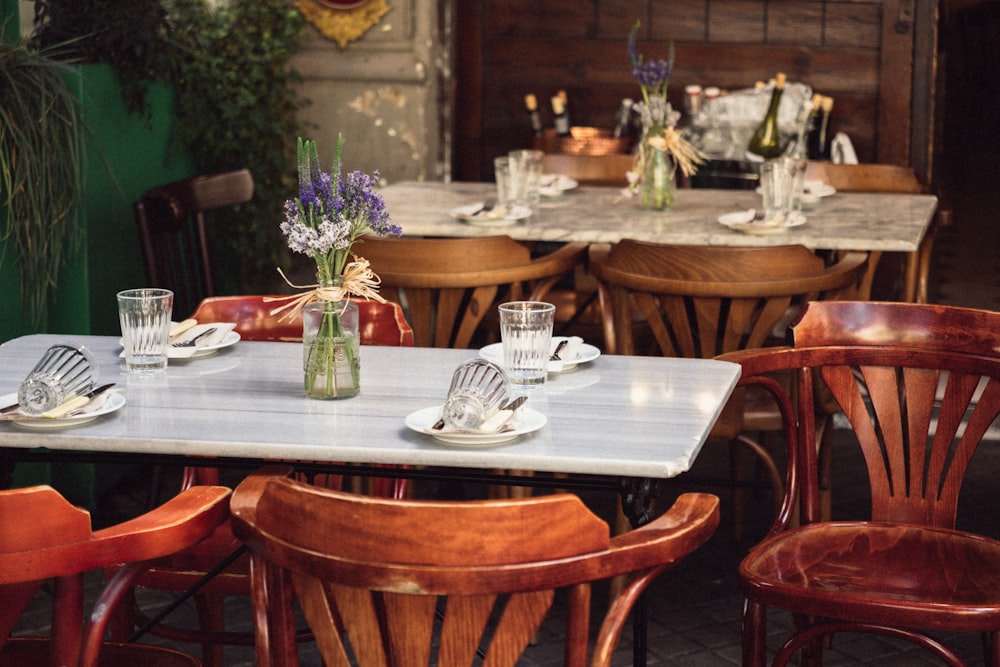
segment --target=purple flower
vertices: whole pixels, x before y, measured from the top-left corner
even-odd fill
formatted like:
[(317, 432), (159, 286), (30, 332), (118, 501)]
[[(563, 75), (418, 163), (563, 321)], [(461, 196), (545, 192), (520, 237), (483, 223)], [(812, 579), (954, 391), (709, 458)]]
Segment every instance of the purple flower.
[(291, 250), (315, 258), (320, 275), (332, 277), (340, 274), (347, 262), (352, 247), (359, 237), (370, 231), (380, 236), (399, 236), (403, 233), (400, 227), (392, 223), (381, 196), (372, 190), (378, 181), (378, 171), (371, 177), (359, 171), (350, 172), (344, 179), (341, 172), (342, 138), (339, 138), (333, 166), (330, 173), (322, 172), (319, 166), (315, 141), (304, 141), (300, 138), (297, 145), (299, 177), (299, 197), (285, 201), (284, 216), (280, 228)]

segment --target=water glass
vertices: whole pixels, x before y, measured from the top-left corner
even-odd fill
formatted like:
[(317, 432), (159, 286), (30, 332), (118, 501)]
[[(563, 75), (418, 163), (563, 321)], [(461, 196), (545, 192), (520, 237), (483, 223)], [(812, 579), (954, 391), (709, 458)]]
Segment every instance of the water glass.
[(512, 177), (519, 181), (523, 180), (523, 201), (516, 202), (534, 208), (540, 203), (540, 189), (544, 152), (537, 150), (524, 149), (511, 151), (508, 156), (511, 164)]
[(441, 417), (446, 427), (457, 429), (476, 429), (499, 412), (508, 401), (508, 384), (506, 375), (501, 367), (487, 360), (477, 358), (464, 363), (455, 370)]
[(95, 365), (90, 354), (85, 348), (66, 344), (58, 344), (49, 348), (19, 387), (18, 402), (23, 412), (32, 415), (38, 415), (58, 407), (71, 398), (83, 395), (90, 391), (94, 386)]
[(509, 157), (508, 156), (494, 158), (494, 172), (497, 191), (496, 207), (507, 207), (513, 205), (513, 187), (512, 178), (513, 174)]
[(551, 303), (528, 301), (502, 303), (499, 308), (501, 335), (505, 370), (511, 383), (521, 385), (542, 385), (546, 380), (548, 371), (555, 307)]
[(166, 369), (173, 299), (173, 292), (165, 289), (151, 288), (143, 288), (121, 291), (117, 295), (120, 322), (126, 369), (133, 373), (155, 373)]
[[(798, 168), (797, 161), (793, 160), (780, 159), (763, 163), (760, 167), (760, 178), (761, 206), (765, 213), (765, 221), (770, 221), (779, 217), (784, 218), (794, 209), (795, 195)], [(801, 202), (801, 193), (797, 199)], [(801, 179), (797, 180), (801, 184)]]

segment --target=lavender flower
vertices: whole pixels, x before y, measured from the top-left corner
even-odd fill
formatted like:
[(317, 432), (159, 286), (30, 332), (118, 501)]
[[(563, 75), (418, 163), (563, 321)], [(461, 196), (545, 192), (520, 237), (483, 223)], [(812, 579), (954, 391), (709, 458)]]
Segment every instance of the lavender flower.
[(377, 170), (371, 178), (359, 171), (350, 172), (344, 179), (341, 172), (342, 137), (338, 136), (338, 143), (331, 173), (321, 172), (315, 142), (298, 139), (297, 150), (299, 182), (299, 197), (285, 201), (284, 216), (280, 228), (293, 252), (305, 254), (316, 261), (320, 282), (328, 281), (341, 274), (348, 260), (352, 246), (362, 235), (370, 231), (380, 236), (399, 236), (403, 233), (400, 227), (392, 223), (381, 195), (373, 191), (379, 177)]
[(648, 107), (652, 98), (660, 98), (665, 102), (667, 98), (667, 89), (674, 65), (674, 57), (675, 53), (673, 40), (670, 43), (668, 60), (654, 60), (646, 61), (642, 55), (638, 53), (637, 40), (641, 23), (637, 21), (630, 32), (627, 50), (629, 59), (632, 66), (632, 73), (640, 85), (644, 101)]

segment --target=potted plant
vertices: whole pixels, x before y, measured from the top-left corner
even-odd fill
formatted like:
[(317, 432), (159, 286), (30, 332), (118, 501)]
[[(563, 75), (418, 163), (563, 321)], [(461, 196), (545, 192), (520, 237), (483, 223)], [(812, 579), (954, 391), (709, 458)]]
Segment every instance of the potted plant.
[(65, 65), (22, 41), (0, 42), (0, 120), (0, 239), (6, 242), (3, 259), (16, 265), (22, 309), (21, 327), (32, 332), (46, 327), (46, 307), (51, 301), (67, 259), (80, 247), (81, 232), (77, 217), (77, 206), (80, 193), (80, 158), (81, 125), (75, 97), (64, 79)]

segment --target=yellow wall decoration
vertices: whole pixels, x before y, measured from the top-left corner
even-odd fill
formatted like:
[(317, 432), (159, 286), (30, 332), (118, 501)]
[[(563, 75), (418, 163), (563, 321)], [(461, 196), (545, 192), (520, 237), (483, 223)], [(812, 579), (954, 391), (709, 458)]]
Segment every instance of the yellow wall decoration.
[(297, 6), (305, 18), (317, 27), (324, 36), (335, 41), (340, 48), (345, 48), (348, 42), (359, 39), (368, 29), (377, 24), (390, 8), (387, 0), (298, 0)]

